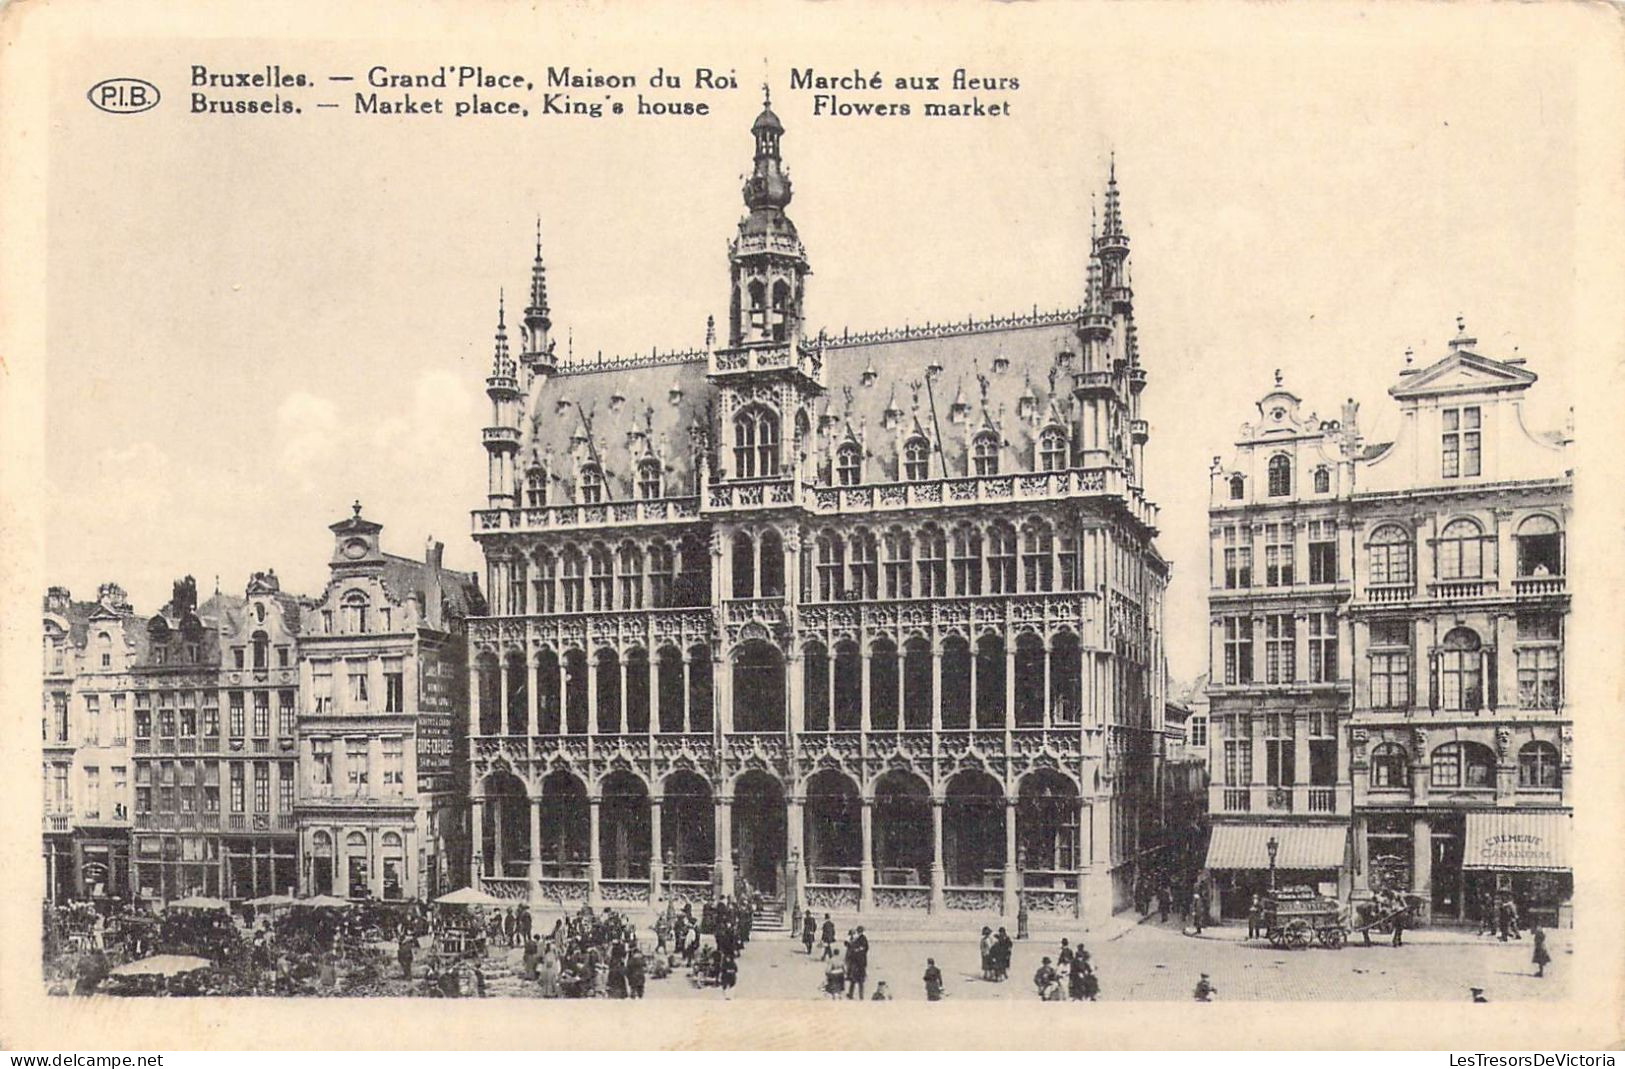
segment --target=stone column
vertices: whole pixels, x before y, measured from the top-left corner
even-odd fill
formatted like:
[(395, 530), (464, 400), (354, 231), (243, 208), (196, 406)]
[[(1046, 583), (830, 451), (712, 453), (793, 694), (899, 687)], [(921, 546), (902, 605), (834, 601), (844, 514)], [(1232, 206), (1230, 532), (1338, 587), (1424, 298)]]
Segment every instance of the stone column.
[[(481, 878), (486, 870), (488, 861), (485, 852), (483, 829), (484, 811), (484, 798), (477, 796), (472, 799), (471, 806), (472, 839), (470, 885), (478, 889), (481, 883)], [(339, 842), (335, 837), (333, 855), (336, 870), (340, 859)], [(334, 884), (338, 882), (341, 873), (335, 871), (333, 875)]]
[(500, 717), (499, 722), (499, 734), (508, 735), (511, 729), (510, 712), (509, 676), (507, 660), (507, 652), (504, 652), (498, 660)]
[(684, 734), (690, 733), (692, 729), (691, 704), (691, 676), (692, 666), (689, 652), (685, 649), (682, 653), (682, 675), (683, 679), (682, 696), (682, 718), (681, 729)]
[(1006, 733), (1006, 753), (1010, 752), (1010, 733), (1014, 726), (1015, 714), (1016, 654), (1014, 636), (1006, 635), (1005, 648), (1005, 688), (1003, 726)]
[(1431, 883), (1432, 875), (1431, 832), (1429, 820), (1426, 816), (1417, 816), (1413, 828), (1413, 867), (1412, 892), (1421, 897), (1423, 904), (1424, 921), (1431, 918)]
[[(1503, 592), (1510, 592), (1513, 588), (1513, 578), (1517, 572), (1517, 565), (1512, 535), (1513, 531), (1510, 521), (1513, 514), (1511, 509), (1497, 508), (1492, 510), (1494, 522), (1495, 544), (1496, 549), (1495, 574), (1498, 589)], [(1493, 440), (1495, 435), (1485, 433), (1484, 438)]]
[(594, 795), (589, 797), (589, 830), (588, 897), (589, 905), (595, 908), (602, 904), (601, 887), (600, 818), (601, 796)]
[(510, 801), (505, 797), (500, 797), (493, 802), (494, 822), (493, 820), (494, 876), (507, 876), (506, 866), (507, 858), (503, 819)]
[(945, 802), (945, 798), (933, 796), (931, 800), (932, 822), (932, 839), (933, 851), (930, 872), (930, 910), (934, 913), (945, 912), (945, 876), (943, 838), (943, 811)]
[[(787, 795), (786, 804), (786, 836), (790, 878), (786, 890), (787, 900), (786, 904), (787, 914), (798, 902), (805, 909), (805, 851), (804, 812), (805, 796), (797, 794)], [(799, 934), (791, 932), (793, 938)]]
[(529, 826), (529, 878), (533, 886), (538, 884), (542, 876), (541, 826), (542, 820), (542, 801), (538, 794), (531, 802), (531, 810)]
[(871, 654), (869, 646), (866, 642), (860, 650), (861, 679), (860, 686), (860, 730), (866, 735), (872, 730), (871, 711)]
[(934, 642), (931, 650), (932, 692), (931, 717), (931, 729), (934, 735), (942, 730), (942, 653), (939, 645)]
[(1013, 798), (1005, 798), (1005, 856), (1003, 876), (1003, 912), (1007, 918), (1014, 918), (1019, 910), (1019, 888), (1017, 884), (1017, 868), (1016, 864), (1017, 844), (1017, 800)]
[(629, 726), (627, 718), (627, 664), (624, 656), (618, 656), (617, 661), (619, 678), (618, 697), (618, 718), (617, 725), (619, 734), (629, 734)]
[(598, 673), (596, 652), (588, 651), (585, 664), (587, 699), (587, 734), (590, 741), (598, 734)]
[(860, 912), (867, 912), (873, 910), (873, 887), (874, 879), (872, 813), (873, 809), (873, 798), (863, 797), (861, 801), (861, 851), (860, 878)]
[(662, 820), (662, 795), (653, 795), (650, 799), (650, 906), (659, 909), (665, 877), (663, 863)]
[(1043, 691), (1041, 705), (1043, 718), (1042, 723), (1046, 730), (1053, 726), (1052, 694), (1051, 685), (1051, 668), (1052, 652), (1050, 644), (1047, 640), (1043, 652), (1042, 669), (1043, 667), (1042, 682)]
[(1368, 828), (1367, 818), (1358, 815), (1354, 820), (1353, 837), (1355, 872), (1353, 876), (1354, 887), (1359, 890), (1366, 890), (1370, 888)]
[(539, 666), (533, 653), (527, 650), (526, 654), (527, 674), (528, 678), (527, 697), (528, 734), (532, 737), (539, 735)]
[(718, 735), (719, 743), (734, 731), (733, 714), (733, 677), (726, 660), (719, 651), (712, 655), (712, 673), (713, 723)]
[(716, 829), (714, 839), (716, 846), (716, 872), (720, 874), (723, 893), (731, 895), (735, 884), (735, 878), (732, 851), (731, 819), (733, 799), (730, 795), (717, 796), (715, 808)]
[[(471, 739), (480, 736), (480, 724), (482, 713), (483, 671), (479, 657), (476, 653), (470, 659), (470, 684), (468, 726), (468, 734)], [(313, 689), (306, 688), (305, 694), (313, 694)]]

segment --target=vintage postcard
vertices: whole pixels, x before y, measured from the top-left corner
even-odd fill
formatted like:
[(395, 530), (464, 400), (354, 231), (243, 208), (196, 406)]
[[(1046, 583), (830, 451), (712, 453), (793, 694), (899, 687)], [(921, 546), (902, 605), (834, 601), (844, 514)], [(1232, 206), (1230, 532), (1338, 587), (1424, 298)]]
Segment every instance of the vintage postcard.
[(23, 1048), (495, 1046), (1608, 1048), (1621, 1043), (1619, 494), (1622, 26), (1604, 4), (712, 4), (107, 5), (14, 3), (3, 12), (6, 744), (9, 821), (0, 1043)]

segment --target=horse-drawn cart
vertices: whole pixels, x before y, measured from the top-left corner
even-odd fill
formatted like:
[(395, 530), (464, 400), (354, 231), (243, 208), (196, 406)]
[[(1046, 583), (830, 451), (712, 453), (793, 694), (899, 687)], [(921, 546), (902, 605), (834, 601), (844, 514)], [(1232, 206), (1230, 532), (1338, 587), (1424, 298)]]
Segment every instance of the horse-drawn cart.
[(1346, 941), (1348, 933), (1340, 903), (1335, 899), (1322, 896), (1309, 887), (1290, 887), (1273, 890), (1262, 899), (1262, 918), (1265, 934), (1272, 946), (1282, 949), (1305, 949), (1314, 941), (1329, 949), (1341, 949)]

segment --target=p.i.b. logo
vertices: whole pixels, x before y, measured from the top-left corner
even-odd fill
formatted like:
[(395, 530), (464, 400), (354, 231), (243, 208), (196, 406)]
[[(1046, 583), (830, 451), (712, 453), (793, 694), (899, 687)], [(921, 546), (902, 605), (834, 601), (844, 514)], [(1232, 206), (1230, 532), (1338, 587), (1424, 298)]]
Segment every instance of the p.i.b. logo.
[(87, 98), (98, 109), (111, 114), (133, 114), (146, 111), (156, 106), (162, 96), (156, 85), (142, 79), (129, 77), (119, 77), (104, 80), (93, 85), (87, 93)]

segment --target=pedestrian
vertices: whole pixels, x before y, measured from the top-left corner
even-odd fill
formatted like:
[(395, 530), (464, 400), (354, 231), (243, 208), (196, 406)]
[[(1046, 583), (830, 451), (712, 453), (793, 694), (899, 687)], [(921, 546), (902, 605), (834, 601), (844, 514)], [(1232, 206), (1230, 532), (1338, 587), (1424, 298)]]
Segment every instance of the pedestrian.
[(1391, 923), (1392, 927), (1392, 934), (1391, 945), (1395, 947), (1403, 947), (1403, 935), (1408, 919), (1408, 906), (1402, 905), (1392, 913)]
[(1098, 976), (1090, 964), (1089, 955), (1086, 951), (1080, 950), (1076, 960), (1082, 969), (1082, 986), (1083, 998), (1088, 1001), (1097, 1001), (1100, 991)]
[(1171, 905), (1171, 892), (1165, 883), (1157, 890), (1157, 903), (1159, 915), (1159, 922), (1166, 923)]
[(821, 960), (827, 961), (836, 956), (835, 946), (836, 938), (836, 929), (830, 915), (826, 912), (821, 927), (822, 951)]
[(1013, 951), (1013, 942), (1010, 938), (1005, 928), (1000, 926), (994, 938), (994, 967), (995, 979), (1002, 981), (1007, 979)]
[(639, 950), (634, 949), (627, 962), (626, 969), (626, 978), (629, 994), (632, 999), (640, 999), (644, 997), (646, 977), (646, 963), (643, 953)]
[(1217, 989), (1211, 982), (1207, 973), (1201, 973), (1193, 993), (1195, 1001), (1206, 1002), (1211, 1002), (1217, 993)]
[(1203, 929), (1203, 904), (1200, 892), (1196, 891), (1192, 895), (1190, 901), (1191, 919), (1195, 934), (1200, 935)]
[(1493, 895), (1489, 890), (1485, 890), (1478, 898), (1478, 925), (1476, 935), (1496, 935), (1496, 910)]
[(1044, 956), (1039, 967), (1035, 972), (1033, 980), (1041, 1001), (1059, 1001), (1061, 996), (1059, 980), (1058, 975), (1048, 956)]
[(1551, 959), (1546, 943), (1547, 933), (1537, 921), (1532, 927), (1533, 949), (1532, 960), (1536, 967), (1536, 976), (1543, 978), (1546, 965), (1550, 963)]
[(1026, 940), (1029, 935), (1029, 915), (1025, 899), (1018, 890), (1017, 939)]
[(939, 1001), (943, 996), (943, 979), (941, 971), (936, 965), (933, 958), (928, 958), (925, 971), (922, 977), (928, 1001)]
[(1261, 931), (1262, 903), (1260, 894), (1253, 894), (1248, 909), (1248, 929), (1247, 938), (1252, 939), (1258, 937)]
[(802, 917), (801, 937), (805, 947), (807, 955), (811, 957), (817, 933), (817, 924), (810, 910)]
[(525, 944), (522, 957), (521, 974), (522, 978), (527, 981), (535, 981), (537, 977), (537, 967), (539, 960), (539, 941), (532, 937)]
[(628, 995), (628, 986), (624, 958), (618, 956), (612, 956), (607, 967), (607, 996), (613, 999), (625, 999)]
[(738, 971), (736, 958), (731, 954), (720, 956), (718, 978), (725, 998), (731, 998), (731, 990), (736, 986)]
[(518, 919), (519, 945), (525, 946), (530, 943), (533, 925), (533, 919), (528, 906), (519, 906)]
[(1074, 955), (1067, 938), (1062, 938), (1059, 951), (1056, 960), (1056, 966), (1058, 970), (1065, 970), (1069, 968), (1074, 957)]
[(398, 958), (403, 978), (408, 980), (412, 979), (412, 970), (415, 948), (415, 939), (403, 933), (400, 938), (398, 949)]
[(864, 1000), (869, 944), (863, 925), (859, 925), (847, 946), (846, 967), (846, 975), (848, 987), (848, 998), (853, 997), (854, 991), (858, 1000)]
[(1520, 915), (1515, 898), (1509, 893), (1507, 900), (1509, 920), (1508, 922), (1510, 933), (1513, 939), (1521, 941), (1520, 920)]
[(560, 961), (556, 950), (550, 943), (544, 951), (538, 974), (538, 979), (541, 997), (550, 999), (560, 997), (561, 991), (560, 979), (561, 971)]
[(981, 932), (979, 945), (981, 961), (982, 978), (991, 982), (994, 978), (994, 972), (993, 941), (990, 927), (984, 926)]
[(875, 991), (871, 998), (871, 1001), (889, 1001), (893, 1000), (888, 986), (886, 981), (878, 981)]

